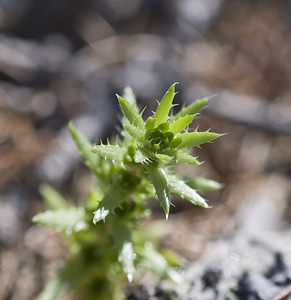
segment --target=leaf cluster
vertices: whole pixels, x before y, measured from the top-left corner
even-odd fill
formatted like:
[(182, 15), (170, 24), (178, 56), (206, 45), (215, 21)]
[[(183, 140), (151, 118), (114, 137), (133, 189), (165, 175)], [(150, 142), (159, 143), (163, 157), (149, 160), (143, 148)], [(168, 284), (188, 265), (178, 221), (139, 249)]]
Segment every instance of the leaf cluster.
[(175, 194), (196, 205), (208, 208), (208, 204), (198, 191), (219, 189), (221, 184), (202, 178), (191, 179), (180, 177), (174, 173), (174, 168), (180, 163), (197, 165), (201, 163), (188, 152), (192, 146), (198, 146), (218, 138), (220, 134), (208, 131), (201, 132), (189, 130), (189, 125), (208, 102), (207, 98), (198, 100), (180, 110), (178, 114), (171, 114), (175, 92), (175, 82), (164, 95), (155, 113), (146, 120), (143, 119), (143, 112), (139, 111), (134, 94), (130, 88), (126, 88), (123, 96), (116, 95), (123, 115), (121, 136), (114, 142), (94, 145), (70, 123), (68, 127), (75, 142), (86, 164), (96, 176), (96, 182), (90, 190), (84, 205), (75, 207), (55, 190), (47, 186), (41, 187), (41, 193), (46, 203), (48, 210), (35, 216), (33, 221), (54, 228), (63, 233), (70, 252), (70, 257), (54, 279), (50, 280), (38, 299), (56, 299), (73, 288), (85, 299), (124, 299), (123, 284), (125, 279), (132, 282), (138, 275), (138, 270), (147, 269), (154, 273), (161, 279), (170, 279), (176, 282), (181, 280), (180, 276), (172, 267), (178, 265), (178, 258), (171, 252), (161, 252), (154, 242), (148, 239), (148, 234), (144, 234), (138, 225), (146, 218), (150, 216), (151, 212), (147, 205), (147, 200), (156, 196), (168, 219), (171, 203), (170, 194)]

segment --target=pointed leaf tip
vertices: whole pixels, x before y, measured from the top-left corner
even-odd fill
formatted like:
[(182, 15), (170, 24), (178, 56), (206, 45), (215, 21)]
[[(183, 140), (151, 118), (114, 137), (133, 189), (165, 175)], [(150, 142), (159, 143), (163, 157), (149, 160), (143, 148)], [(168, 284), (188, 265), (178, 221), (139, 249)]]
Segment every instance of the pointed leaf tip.
[(92, 152), (92, 145), (90, 141), (73, 126), (72, 122), (69, 122), (68, 127), (69, 130), (76, 145), (85, 161), (86, 165), (95, 173), (97, 173), (98, 165), (99, 162), (97, 157)]
[(174, 132), (172, 133), (176, 134), (180, 132), (186, 128), (192, 121), (195, 115), (188, 115), (181, 117), (174, 121), (170, 126), (169, 131)]
[(178, 195), (184, 199), (189, 201), (193, 204), (206, 208), (210, 208), (210, 207), (204, 198), (202, 197), (193, 189), (182, 180), (176, 176), (172, 174), (169, 178), (169, 187), (172, 193), (174, 193)]
[(123, 114), (126, 119), (133, 125), (140, 129), (144, 129), (145, 128), (145, 124), (143, 120), (141, 115), (140, 115), (132, 104), (131, 104), (125, 99), (117, 94), (116, 95), (118, 100)]
[(186, 152), (177, 150), (179, 151), (176, 152), (176, 158), (179, 163), (183, 163), (193, 165), (198, 165), (202, 164), (196, 159), (198, 158), (194, 157)]
[(143, 133), (140, 129), (133, 125), (129, 123), (123, 125), (124, 130), (128, 132), (128, 134), (134, 138), (139, 141), (142, 141), (144, 136)]
[(88, 226), (86, 219), (86, 214), (84, 208), (80, 207), (67, 207), (69, 208), (64, 208), (56, 210), (48, 210), (33, 217), (33, 222), (39, 223), (45, 226), (51, 227), (69, 234), (74, 231), (78, 231), (85, 230)]
[(175, 85), (178, 83), (173, 83), (175, 84), (172, 84), (163, 97), (158, 107), (154, 116), (155, 123), (155, 127), (159, 126), (162, 123), (166, 122), (170, 111), (172, 106), (172, 104), (174, 97), (176, 94), (175, 89)]
[(136, 99), (135, 95), (131, 87), (127, 86), (128, 87), (125, 87), (123, 94), (123, 98), (125, 99), (138, 111)]
[(187, 185), (196, 190), (207, 191), (212, 191), (217, 190), (223, 188), (223, 184), (220, 183), (213, 180), (208, 179), (201, 177), (197, 177), (187, 181)]
[(59, 209), (66, 208), (69, 206), (67, 201), (66, 200), (60, 193), (50, 186), (45, 184), (42, 184), (39, 189), (39, 191), (46, 204), (46, 207), (51, 210), (55, 210)]
[(112, 145), (108, 144), (110, 145), (94, 145), (92, 149), (92, 152), (97, 154), (100, 157), (111, 160), (112, 161), (118, 162), (122, 162), (125, 154), (126, 154), (126, 149), (120, 147), (116, 145)]
[(204, 143), (206, 143), (210, 142), (215, 139), (221, 136), (220, 134), (213, 132), (206, 131), (204, 132), (193, 131), (195, 132), (185, 133), (181, 134), (181, 139), (182, 137), (183, 141), (179, 146), (178, 148), (184, 148), (194, 146), (198, 146)]
[(195, 101), (191, 104), (181, 109), (181, 111), (176, 115), (174, 117), (175, 120), (179, 118), (179, 117), (183, 117), (187, 115), (194, 115), (200, 113), (200, 111), (204, 109), (208, 103), (210, 99), (209, 97), (204, 97), (206, 98), (199, 99)]

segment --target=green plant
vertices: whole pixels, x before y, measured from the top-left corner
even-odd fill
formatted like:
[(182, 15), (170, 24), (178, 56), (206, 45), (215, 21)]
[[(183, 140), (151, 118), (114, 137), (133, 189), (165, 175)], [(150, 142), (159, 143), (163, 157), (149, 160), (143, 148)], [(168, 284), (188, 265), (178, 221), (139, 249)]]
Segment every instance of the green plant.
[(137, 106), (134, 94), (130, 88), (126, 88), (123, 97), (117, 96), (123, 115), (122, 122), (123, 129), (121, 135), (114, 143), (103, 145), (93, 145), (70, 123), (69, 130), (87, 165), (97, 177), (97, 182), (89, 191), (87, 200), (83, 206), (74, 207), (52, 188), (45, 186), (41, 188), (41, 193), (49, 210), (34, 216), (33, 221), (56, 229), (63, 232), (70, 251), (70, 256), (55, 278), (48, 282), (38, 299), (55, 299), (73, 288), (84, 300), (99, 299), (104, 300), (124, 298), (123, 286), (126, 280), (133, 281), (137, 269), (148, 269), (162, 279), (170, 279), (178, 283), (181, 279), (172, 267), (178, 264), (177, 257), (169, 252), (162, 251), (148, 239), (139, 226), (142, 221), (150, 216), (151, 212), (147, 205), (147, 200), (156, 196), (168, 219), (171, 203), (169, 194), (175, 194), (197, 205), (207, 208), (208, 204), (197, 192), (197, 190), (219, 189), (220, 185), (213, 181), (201, 178), (191, 179), (182, 178), (174, 174), (174, 167), (180, 163), (199, 165), (198, 159), (190, 155), (187, 149), (217, 139), (221, 134), (209, 132), (187, 131), (192, 119), (207, 105), (208, 99), (201, 99), (184, 108), (176, 115), (170, 114), (175, 93), (174, 83), (165, 94), (155, 113), (144, 122)]

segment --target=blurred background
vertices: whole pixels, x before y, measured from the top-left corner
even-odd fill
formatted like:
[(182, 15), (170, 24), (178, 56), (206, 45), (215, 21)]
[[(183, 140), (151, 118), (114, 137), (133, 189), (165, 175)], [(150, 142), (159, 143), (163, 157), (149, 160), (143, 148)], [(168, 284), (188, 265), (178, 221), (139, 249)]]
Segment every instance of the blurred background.
[[(205, 112), (192, 125), (202, 130), (210, 128), (214, 131), (229, 134), (210, 144), (203, 145), (203, 149), (192, 150), (206, 163), (199, 167), (179, 167), (180, 174), (205, 176), (223, 183), (224, 189), (204, 195), (214, 208), (208, 210), (197, 208), (177, 199), (168, 223), (176, 228), (163, 243), (189, 259), (198, 258), (208, 241), (235, 234), (238, 230), (260, 234), (263, 229), (289, 228), (291, 223), (291, 41), (291, 2), (287, 0), (118, 0), (0, 0), (0, 262), (0, 299), (33, 299), (45, 282), (55, 271), (62, 262), (65, 251), (58, 234), (52, 230), (31, 224), (31, 217), (44, 208), (37, 189), (41, 183), (49, 183), (77, 203), (85, 198), (89, 186), (94, 180), (83, 164), (66, 128), (70, 119), (92, 141), (98, 141), (116, 133), (120, 112), (114, 95), (128, 85), (132, 87), (138, 98), (141, 107), (147, 106), (146, 114), (155, 108), (167, 88), (174, 82), (179, 81), (177, 100), (182, 106), (200, 97), (214, 96)], [(154, 204), (155, 218), (163, 218), (159, 205)]]

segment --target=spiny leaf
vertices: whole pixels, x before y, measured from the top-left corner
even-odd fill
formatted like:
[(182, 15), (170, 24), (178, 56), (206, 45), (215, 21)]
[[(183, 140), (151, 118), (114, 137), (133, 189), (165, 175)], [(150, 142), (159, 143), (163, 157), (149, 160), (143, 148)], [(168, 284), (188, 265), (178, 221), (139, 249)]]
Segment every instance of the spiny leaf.
[(142, 163), (147, 159), (147, 155), (143, 152), (145, 151), (141, 151), (140, 149), (137, 149), (135, 155), (135, 162), (138, 163)]
[(161, 102), (158, 107), (154, 116), (155, 123), (155, 127), (159, 126), (162, 123), (166, 122), (168, 117), (168, 115), (172, 106), (172, 104), (175, 94), (175, 85), (178, 83), (175, 83), (171, 85), (171, 86), (165, 94), (162, 99)]
[(51, 210), (41, 213), (37, 215), (33, 218), (33, 222), (39, 223), (46, 226), (55, 228), (68, 234), (71, 234), (72, 232), (76, 232), (87, 229), (88, 225), (86, 222), (86, 214), (84, 208), (80, 207), (70, 207), (65, 209)]
[(127, 123), (123, 125), (124, 130), (126, 130), (130, 135), (131, 136), (137, 140), (138, 141), (142, 141), (144, 136), (142, 131), (140, 129), (133, 125), (129, 123)]
[(171, 156), (164, 154), (157, 154), (155, 155), (160, 161), (165, 162), (169, 161), (173, 158)]
[(166, 215), (166, 219), (168, 219), (169, 212), (170, 208), (170, 199), (168, 183), (167, 178), (165, 171), (161, 168), (155, 167), (149, 167), (148, 169), (151, 179), (156, 191), (158, 198), (163, 209)]
[(125, 99), (118, 95), (116, 95), (120, 104), (122, 111), (127, 120), (132, 124), (141, 130), (145, 128), (145, 125), (143, 120), (141, 116), (131, 104)]
[(127, 87), (124, 89), (123, 98), (125, 99), (134, 107), (137, 112), (138, 112), (137, 101), (136, 103), (136, 98), (133, 91), (131, 87)]
[(194, 115), (187, 115), (180, 118), (179, 118), (170, 125), (169, 131), (174, 132), (172, 133), (176, 134), (180, 132), (186, 128), (192, 121), (194, 117)]
[(53, 188), (47, 185), (43, 184), (44, 185), (41, 185), (39, 190), (41, 195), (45, 202), (47, 208), (51, 210), (55, 210), (59, 209), (66, 208), (69, 206), (68, 203), (64, 197), (58, 192)]
[(119, 254), (118, 256), (118, 260), (121, 264), (124, 272), (127, 276), (129, 282), (131, 282), (135, 273), (134, 261), (136, 257), (136, 254), (134, 253), (133, 246), (131, 238), (131, 230), (128, 226), (128, 225), (123, 222), (119, 220), (115, 220), (113, 224), (113, 236), (114, 242)]
[(155, 121), (153, 117), (149, 117), (146, 122), (145, 126), (146, 130), (152, 130), (154, 127)]
[(105, 219), (109, 214), (110, 213), (114, 211), (117, 207), (121, 205), (121, 204), (124, 200), (124, 193), (118, 187), (112, 186), (112, 188), (107, 192), (102, 200), (99, 204), (97, 209), (94, 213), (93, 223), (95, 224), (100, 221)]
[(180, 150), (176, 151), (176, 155), (175, 156), (176, 160), (180, 163), (183, 163), (193, 165), (198, 165), (200, 164), (198, 160), (194, 157), (187, 153), (183, 151), (178, 151)]
[(164, 133), (166, 133), (169, 129), (170, 126), (168, 122), (164, 122), (166, 123), (161, 123), (157, 128), (158, 130)]
[(194, 146), (197, 146), (204, 143), (210, 142), (215, 139), (221, 136), (221, 134), (216, 133), (208, 131), (203, 132), (199, 132), (195, 131), (195, 132), (181, 134), (181, 137), (183, 141), (178, 147), (178, 148), (182, 148)]
[(181, 137), (179, 136), (171, 140), (170, 144), (168, 145), (173, 149), (174, 149), (178, 148), (179, 144), (180, 146), (183, 141)]
[(174, 116), (174, 119), (178, 119), (179, 117), (183, 117), (187, 115), (193, 115), (197, 114), (206, 106), (209, 101), (209, 98), (203, 98), (195, 101), (191, 104), (190, 105), (183, 108), (181, 110), (178, 114)]
[(215, 181), (200, 177), (195, 177), (197, 178), (190, 179), (187, 181), (187, 185), (188, 185), (192, 188), (203, 191), (211, 191), (220, 189), (224, 186), (222, 184)]
[(182, 180), (173, 175), (172, 175), (170, 176), (169, 177), (169, 187), (171, 192), (176, 194), (182, 198), (187, 200), (194, 204), (205, 208), (209, 208), (209, 206), (205, 200), (204, 198), (203, 198), (193, 189)]
[(92, 152), (97, 154), (103, 158), (108, 159), (114, 162), (122, 162), (125, 154), (126, 154), (126, 149), (124, 148), (122, 148), (116, 145), (94, 145), (92, 151)]
[(75, 142), (84, 159), (87, 166), (95, 173), (97, 173), (98, 161), (98, 157), (91, 152), (93, 146), (84, 135), (81, 134), (72, 124), (73, 123), (69, 123), (68, 127)]
[(158, 162), (158, 158), (150, 151), (142, 147), (139, 147), (136, 152), (135, 157), (135, 162), (137, 163), (141, 163), (147, 165), (152, 165)]
[[(163, 153), (163, 154), (169, 157), (179, 163), (183, 163), (193, 165), (198, 165), (200, 164), (198, 160), (197, 159), (186, 152), (179, 150), (171, 149), (167, 149), (161, 152)], [(157, 155), (156, 155), (157, 157), (159, 156)]]

